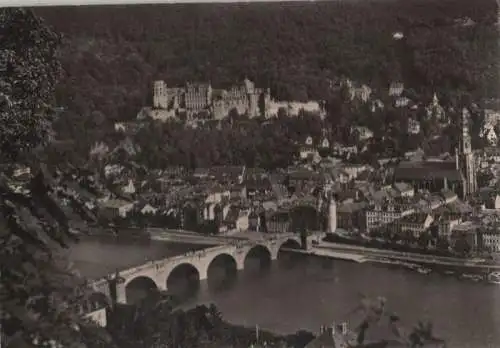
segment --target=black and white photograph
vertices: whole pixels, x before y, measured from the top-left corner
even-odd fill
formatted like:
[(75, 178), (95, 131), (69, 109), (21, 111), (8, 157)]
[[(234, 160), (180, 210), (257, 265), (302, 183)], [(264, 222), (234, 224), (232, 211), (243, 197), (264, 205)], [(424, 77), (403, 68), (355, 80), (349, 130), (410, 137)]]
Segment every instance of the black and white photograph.
[(500, 0), (161, 1), (79, 0), (0, 0), (0, 348), (500, 348)]

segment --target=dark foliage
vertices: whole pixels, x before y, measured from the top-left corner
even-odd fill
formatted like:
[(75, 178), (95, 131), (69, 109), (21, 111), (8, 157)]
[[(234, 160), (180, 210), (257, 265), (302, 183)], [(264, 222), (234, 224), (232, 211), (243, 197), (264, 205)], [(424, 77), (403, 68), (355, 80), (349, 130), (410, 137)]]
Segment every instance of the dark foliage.
[[(40, 163), (33, 150), (43, 146), (50, 133), (50, 122), (54, 113), (51, 104), (59, 69), (57, 54), (58, 37), (28, 10), (2, 9), (0, 13), (0, 81), (2, 101), (0, 107), (0, 157), (2, 164), (0, 171), (0, 260), (1, 272), (0, 293), (0, 313), (2, 342), (8, 347), (47, 345), (54, 347), (81, 347), (85, 342), (92, 346), (101, 347), (101, 337), (90, 333), (99, 330), (81, 318), (79, 310), (87, 295), (83, 280), (75, 276), (65, 259), (63, 249), (71, 238), (67, 218), (60, 204), (62, 198), (78, 205), (76, 199), (59, 187), (46, 166)], [(30, 169), (30, 173), (23, 177), (15, 174), (15, 170), (21, 164)]]
[[(279, 99), (328, 99), (330, 81), (344, 75), (377, 89), (386, 89), (390, 81), (399, 80), (419, 94), (468, 92), (474, 96), (498, 96), (498, 54), (495, 1), (489, 0), (472, 1), (464, 0), (411, 0), (407, 1), (370, 1), (261, 4), (212, 4), (123, 6), (36, 9), (36, 11), (67, 37), (62, 61), (66, 76), (58, 91), (58, 103), (69, 107), (68, 118), (61, 127), (69, 134), (81, 136), (98, 133), (102, 138), (108, 121), (133, 119), (142, 105), (151, 105), (151, 87), (153, 79), (165, 79), (170, 86), (182, 85), (187, 81), (211, 81), (214, 86), (225, 87), (247, 76), (255, 80), (258, 85), (271, 87), (272, 94)], [(469, 17), (477, 24), (465, 27), (454, 20)], [(392, 34), (398, 30), (404, 33), (404, 40), (394, 40)]]
[(289, 166), (295, 158), (299, 144), (303, 144), (307, 135), (316, 136), (321, 135), (322, 123), (318, 116), (304, 114), (295, 119), (283, 118), (276, 122), (270, 122), (263, 124), (256, 120), (250, 120), (231, 125), (225, 123), (219, 128), (210, 128), (186, 129), (179, 123), (170, 123), (150, 122), (148, 126), (142, 129), (134, 139), (143, 151), (134, 158), (137, 162), (151, 168), (180, 165), (190, 169), (195, 168), (204, 168), (216, 165), (247, 165), (253, 167), (272, 168)]
[(0, 160), (16, 160), (20, 154), (26, 153), (38, 146), (46, 139), (50, 129), (50, 122), (55, 113), (50, 105), (57, 81), (61, 71), (59, 62), (56, 57), (58, 47), (60, 40), (59, 36), (41, 24), (41, 21), (30, 12), (13, 9), (0, 11)]
[[(172, 297), (161, 293), (157, 293), (137, 305), (119, 307), (111, 315), (108, 330), (122, 348), (133, 347), (171, 347), (214, 348), (218, 347), (247, 348), (257, 340), (256, 333), (254, 329), (231, 325), (224, 321), (222, 315), (215, 305), (201, 305), (186, 311), (174, 309), (176, 300)], [(311, 333), (303, 332), (284, 337), (272, 334), (266, 331), (260, 331), (258, 339), (261, 343), (265, 341), (269, 347), (293, 347), (302, 348), (314, 337)]]

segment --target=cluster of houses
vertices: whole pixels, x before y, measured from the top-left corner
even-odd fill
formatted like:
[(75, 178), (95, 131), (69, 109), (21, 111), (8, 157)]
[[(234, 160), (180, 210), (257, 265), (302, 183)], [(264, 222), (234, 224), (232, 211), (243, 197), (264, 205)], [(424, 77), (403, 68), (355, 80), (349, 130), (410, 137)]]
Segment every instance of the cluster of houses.
[[(296, 165), (272, 171), (242, 166), (222, 166), (196, 169), (191, 171), (178, 167), (150, 170), (131, 161), (121, 162), (115, 159), (102, 160), (85, 174), (86, 180), (73, 189), (85, 200), (85, 207), (105, 223), (118, 223), (177, 228), (202, 232), (230, 234), (242, 231), (286, 232), (300, 228), (324, 228), (327, 211), (325, 200), (332, 195), (336, 198), (336, 219), (338, 228), (367, 234), (390, 230), (391, 234), (410, 235), (417, 238), (431, 229), (450, 241), (466, 234), (473, 248), (500, 249), (496, 227), (484, 228), (481, 219), (494, 220), (500, 209), (499, 189), (500, 165), (500, 151), (495, 146), (472, 153), (467, 126), (468, 112), (463, 111), (464, 132), (456, 156), (444, 155), (438, 158), (426, 158), (422, 151), (407, 153), (404, 158), (380, 158), (376, 169), (367, 164), (353, 164), (350, 157), (366, 150), (366, 144), (375, 136), (369, 128), (353, 125), (359, 142), (351, 146), (334, 142), (326, 130), (318, 138), (305, 134), (298, 148)], [(194, 86), (187, 86), (186, 90), (168, 89), (161, 82), (156, 87), (156, 109), (168, 109), (171, 97), (184, 93), (184, 103), (194, 109), (206, 105), (185, 91), (199, 94)], [(355, 87), (353, 83), (347, 80), (340, 83), (350, 100), (370, 104), (372, 108), (384, 108), (383, 102), (373, 98), (371, 89), (367, 86)], [(131, 157), (142, 150), (128, 136), (112, 151), (104, 142), (96, 144), (91, 150), (91, 156), (123, 150)], [(413, 102), (408, 96), (402, 83), (390, 84), (388, 93), (396, 107), (421, 108), (421, 104)], [(434, 117), (443, 124), (450, 123), (446, 111), (435, 94), (429, 105), (424, 106), (428, 117)], [(246, 79), (235, 95), (256, 102), (249, 95), (262, 92)], [(116, 132), (134, 133), (141, 123), (115, 124)], [(476, 189), (477, 173), (487, 173), (492, 178), (485, 188)], [(420, 133), (418, 120), (410, 118), (408, 133)], [(493, 124), (496, 116), (490, 111), (487, 124)], [(92, 190), (87, 189), (90, 182), (93, 186)], [(483, 237), (477, 238), (479, 229)]]
[[(131, 225), (137, 224), (198, 231), (202, 233), (232, 234), (244, 231), (255, 231), (279, 233), (306, 227), (310, 229), (327, 228), (325, 222), (327, 211), (326, 197), (331, 194), (336, 200), (336, 225), (339, 230), (349, 233), (379, 234), (383, 231), (406, 236), (417, 239), (423, 234), (433, 230), (452, 244), (458, 238), (466, 237), (472, 248), (500, 251), (500, 234), (495, 224), (500, 214), (500, 191), (497, 184), (480, 189), (476, 192), (473, 200), (465, 199), (451, 189), (430, 190), (425, 187), (416, 187), (413, 182), (394, 180), (393, 162), (381, 159), (377, 169), (365, 164), (352, 164), (333, 157), (325, 157), (315, 161), (305, 160), (291, 167), (271, 172), (258, 168), (248, 168), (244, 166), (222, 166), (207, 168), (197, 168), (193, 172), (176, 166), (162, 170), (149, 170), (133, 163), (110, 163), (102, 167), (100, 171), (90, 170), (72, 174), (79, 179), (79, 183), (72, 182), (62, 185), (84, 201), (87, 209), (104, 223)], [(489, 169), (500, 163), (490, 150), (485, 150), (483, 155), (478, 157), (482, 163), (487, 162)], [(310, 146), (310, 136), (303, 146)], [(500, 170), (493, 181), (498, 182)], [(27, 175), (21, 169), (18, 175)]]
[[(372, 234), (388, 233), (416, 239), (432, 230), (451, 243), (464, 235), (473, 249), (500, 250), (500, 241), (496, 227), (481, 220), (495, 221), (500, 209), (499, 187), (500, 169), (500, 153), (497, 147), (484, 148), (469, 155), (466, 139), (458, 145), (462, 148), (454, 157), (446, 154), (430, 159), (420, 150), (406, 153), (404, 158), (380, 158), (376, 169), (367, 164), (353, 164), (349, 157), (363, 150), (361, 145), (373, 138), (373, 132), (365, 127), (353, 126), (361, 142), (352, 147), (333, 142), (325, 131), (319, 138), (306, 135), (298, 147), (297, 160), (295, 166), (270, 172), (259, 168), (248, 168), (244, 166), (222, 166), (196, 169), (192, 172), (178, 166), (159, 170), (150, 170), (130, 161), (126, 163), (110, 162), (93, 171), (92, 178), (102, 189), (100, 197), (88, 198), (86, 204), (101, 220), (113, 223), (156, 225), (202, 232), (230, 234), (245, 231), (283, 232), (306, 227), (310, 229), (325, 228), (326, 210), (325, 197), (333, 194), (336, 199), (336, 224), (339, 229), (359, 233)], [(427, 109), (429, 113), (446, 122), (445, 112), (435, 97)], [(118, 146), (131, 156), (139, 151), (129, 136)], [(477, 173), (486, 173), (492, 178), (486, 186), (480, 189), (469, 183), (475, 182)], [(400, 98), (404, 90), (402, 84), (392, 84), (389, 93), (395, 98)], [(368, 88), (353, 88), (352, 98), (361, 98), (370, 94)], [(95, 145), (92, 153), (116, 151), (108, 149), (105, 143)], [(308, 210), (299, 220), (297, 210)], [(123, 125), (118, 125), (116, 131), (123, 131)]]

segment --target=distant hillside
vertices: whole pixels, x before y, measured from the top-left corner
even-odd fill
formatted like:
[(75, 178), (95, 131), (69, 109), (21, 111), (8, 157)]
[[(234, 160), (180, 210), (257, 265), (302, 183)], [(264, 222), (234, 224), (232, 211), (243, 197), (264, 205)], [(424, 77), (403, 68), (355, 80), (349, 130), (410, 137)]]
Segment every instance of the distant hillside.
[[(494, 0), (390, 0), (386, 1), (342, 1), (303, 3), (203, 4), (37, 8), (36, 12), (67, 38), (62, 58), (67, 74), (58, 93), (59, 102), (78, 115), (78, 122), (89, 122), (88, 127), (93, 125), (93, 119), (128, 119), (134, 117), (140, 106), (150, 102), (152, 79), (164, 78), (169, 85), (178, 85), (187, 81), (211, 80), (214, 86), (225, 86), (247, 75), (259, 85), (270, 86), (274, 96), (283, 99), (324, 98), (328, 88), (328, 78), (345, 75), (376, 87), (386, 87), (390, 80), (401, 79), (416, 89), (466, 90), (477, 95), (498, 93), (498, 39), (493, 23), (496, 19), (496, 4)], [(457, 24), (456, 19), (470, 17), (476, 24), (471, 26)], [(391, 38), (396, 31), (404, 32), (405, 38), (398, 41)]]

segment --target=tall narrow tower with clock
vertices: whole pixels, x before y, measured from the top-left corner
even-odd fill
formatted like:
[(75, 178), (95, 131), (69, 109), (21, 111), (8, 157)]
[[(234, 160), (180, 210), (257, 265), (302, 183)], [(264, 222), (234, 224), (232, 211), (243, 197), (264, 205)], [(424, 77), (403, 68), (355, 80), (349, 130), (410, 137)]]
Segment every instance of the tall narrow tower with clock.
[(470, 115), (469, 111), (465, 108), (463, 108), (462, 111), (461, 123), (462, 131), (460, 142), (460, 151), (459, 155), (460, 169), (464, 175), (463, 192), (463, 197), (466, 198), (470, 197), (470, 195), (477, 191), (476, 171), (474, 154), (472, 150), (470, 131), (469, 125)]

